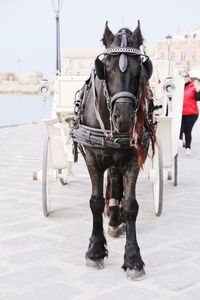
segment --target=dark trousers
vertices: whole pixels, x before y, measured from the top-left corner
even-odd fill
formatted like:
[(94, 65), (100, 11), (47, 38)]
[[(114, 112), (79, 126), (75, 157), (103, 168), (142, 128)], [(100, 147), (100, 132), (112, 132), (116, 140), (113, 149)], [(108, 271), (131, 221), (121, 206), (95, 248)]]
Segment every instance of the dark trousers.
[(182, 139), (183, 139), (183, 133), (185, 136), (186, 148), (191, 148), (192, 133), (192, 129), (195, 123), (198, 118), (198, 117), (197, 113), (196, 115), (188, 115), (182, 116), (182, 118), (180, 134), (179, 138)]

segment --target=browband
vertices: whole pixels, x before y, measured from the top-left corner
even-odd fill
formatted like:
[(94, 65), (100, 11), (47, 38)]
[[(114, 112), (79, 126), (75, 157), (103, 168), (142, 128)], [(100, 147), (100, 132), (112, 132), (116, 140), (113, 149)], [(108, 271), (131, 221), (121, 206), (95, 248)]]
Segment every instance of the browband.
[(135, 48), (129, 47), (119, 47), (115, 48), (109, 48), (105, 49), (104, 55), (105, 54), (113, 54), (124, 53), (138, 55), (144, 55), (140, 50)]
[(117, 47), (115, 48), (106, 48), (104, 52), (100, 53), (97, 57), (98, 58), (103, 55), (108, 55), (106, 54), (113, 55), (118, 55), (123, 53), (125, 54), (136, 55), (141, 56), (142, 61), (147, 60), (149, 57), (140, 50), (135, 48), (129, 47)]

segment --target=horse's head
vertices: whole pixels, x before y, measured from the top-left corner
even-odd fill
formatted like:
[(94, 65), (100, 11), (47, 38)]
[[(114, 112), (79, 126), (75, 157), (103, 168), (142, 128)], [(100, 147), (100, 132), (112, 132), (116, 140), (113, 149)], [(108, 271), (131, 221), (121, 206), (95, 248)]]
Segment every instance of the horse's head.
[(146, 62), (143, 61), (144, 56), (140, 50), (140, 46), (143, 44), (143, 39), (140, 28), (140, 24), (139, 21), (136, 28), (133, 32), (126, 28), (121, 28), (115, 36), (109, 28), (107, 21), (106, 23), (102, 41), (106, 48), (104, 54), (102, 61), (98, 57), (95, 62), (96, 73), (99, 78), (104, 81), (105, 94), (107, 94), (107, 100), (109, 103), (111, 112), (112, 124), (115, 132), (121, 133), (124, 132), (132, 132), (136, 121), (136, 116), (141, 107), (141, 99), (146, 97), (145, 93), (146, 93), (145, 83), (147, 84), (149, 78), (151, 77), (152, 67), (150, 60), (147, 58)]

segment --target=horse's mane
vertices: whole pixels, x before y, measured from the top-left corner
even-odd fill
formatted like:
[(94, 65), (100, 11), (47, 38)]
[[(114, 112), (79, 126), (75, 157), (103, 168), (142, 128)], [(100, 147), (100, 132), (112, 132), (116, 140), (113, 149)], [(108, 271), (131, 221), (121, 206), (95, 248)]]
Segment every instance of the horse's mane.
[[(140, 93), (139, 108), (137, 114), (137, 118), (135, 126), (136, 140), (136, 145), (138, 156), (138, 162), (141, 167), (143, 166), (145, 160), (144, 149), (145, 146), (143, 142), (144, 134), (144, 127), (146, 127), (149, 132), (150, 136), (151, 143), (153, 155), (155, 151), (156, 134), (155, 129), (155, 125), (153, 124), (153, 120), (150, 119), (148, 113), (148, 109), (150, 106), (150, 101), (153, 101), (150, 99), (149, 90), (149, 83), (147, 79), (146, 78), (146, 72), (143, 66), (142, 65), (140, 77), (139, 95)], [(134, 135), (132, 138), (135, 139)]]
[(125, 32), (127, 36), (127, 46), (130, 47), (139, 48), (139, 45), (142, 45), (144, 40), (144, 39), (140, 30), (138, 29), (136, 29), (133, 33), (129, 28), (123, 27), (117, 32), (116, 37), (116, 42), (119, 41), (119, 46), (121, 42), (121, 39), (118, 38), (122, 36), (120, 35)]

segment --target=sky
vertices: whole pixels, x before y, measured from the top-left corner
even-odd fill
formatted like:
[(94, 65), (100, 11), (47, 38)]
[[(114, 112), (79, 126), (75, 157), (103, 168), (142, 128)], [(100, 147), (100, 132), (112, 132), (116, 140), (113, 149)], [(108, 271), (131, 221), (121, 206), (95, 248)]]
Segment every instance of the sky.
[[(184, 32), (200, 27), (200, 0), (192, 0), (188, 1), (178, 0), (170, 0), (164, 1), (160, 0), (125, 0), (121, 1), (117, 0), (63, 0), (62, 7), (60, 13), (61, 41), (61, 48), (73, 47), (101, 47), (101, 39), (103, 34), (105, 23), (108, 19), (109, 28), (115, 33), (122, 27), (127, 27), (134, 31), (137, 25), (137, 20), (140, 20), (141, 30), (144, 37), (146, 46), (151, 47), (155, 46), (157, 40), (164, 38), (168, 35), (173, 35), (178, 27)], [(39, 71), (43, 72), (47, 78), (55, 73), (56, 57), (56, 39), (55, 14), (51, 0), (0, 0), (0, 35), (1, 39), (0, 48), (0, 72), (14, 72), (16, 71), (29, 72)]]

